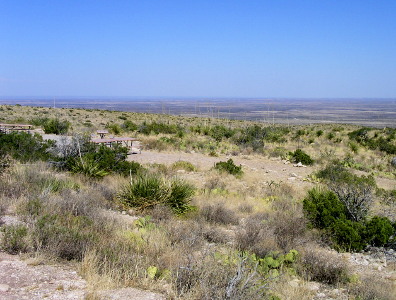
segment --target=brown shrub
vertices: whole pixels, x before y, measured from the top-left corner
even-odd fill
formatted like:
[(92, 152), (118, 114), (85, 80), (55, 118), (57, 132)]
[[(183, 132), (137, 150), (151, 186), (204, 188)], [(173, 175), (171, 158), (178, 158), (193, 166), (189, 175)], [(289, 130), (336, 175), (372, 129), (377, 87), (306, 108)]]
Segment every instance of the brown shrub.
[(346, 263), (337, 254), (311, 245), (311, 247), (299, 252), (301, 255), (299, 264), (297, 268), (298, 273), (302, 276), (307, 280), (312, 280), (322, 282), (328, 284), (334, 284), (346, 282), (348, 275), (349, 271)]
[(148, 212), (151, 217), (153, 218), (153, 221), (160, 223), (165, 222), (171, 220), (174, 215), (171, 209), (167, 206), (162, 205), (158, 205), (156, 206)]
[(270, 218), (270, 226), (273, 228), (277, 243), (282, 250), (288, 251), (299, 246), (307, 240), (306, 233), (306, 227), (307, 223), (302, 211), (301, 205), (296, 203), (291, 200), (281, 199), (273, 202), (273, 207), (275, 211)]
[(248, 250), (254, 253), (260, 257), (263, 257), (270, 252), (273, 251), (279, 250), (272, 228), (268, 224), (268, 215), (264, 214), (256, 214), (251, 216), (243, 221), (241, 227), (240, 225), (236, 233), (236, 247), (240, 250), (244, 251)]
[(203, 207), (200, 211), (200, 217), (201, 215), (205, 221), (212, 223), (217, 224), (230, 225), (228, 224), (234, 225), (238, 224), (238, 219), (234, 211), (227, 208), (221, 203), (217, 203), (219, 204), (208, 205)]
[(236, 258), (234, 263), (230, 263), (222, 262), (212, 254), (208, 254), (200, 260), (190, 260), (184, 265), (180, 266), (175, 283), (177, 293), (185, 299), (203, 299), (207, 300), (216, 299), (233, 299), (237, 300), (248, 299), (266, 299), (267, 290), (265, 288), (269, 281), (260, 276), (253, 265), (249, 265), (247, 261), (241, 258)]
[(253, 211), (253, 206), (251, 204), (243, 203), (238, 206), (238, 211), (242, 212), (243, 213), (252, 213)]
[(358, 297), (358, 299), (365, 300), (391, 300), (395, 299), (396, 292), (396, 288), (394, 284), (390, 281), (388, 281), (382, 278), (377, 278), (373, 276), (365, 277), (361, 278), (361, 283), (351, 284), (349, 290), (350, 294), (354, 295)]
[(200, 247), (204, 241), (203, 232), (204, 229), (202, 224), (196, 221), (190, 221), (172, 220), (163, 224), (168, 234), (168, 237), (171, 244), (180, 244), (180, 247), (182, 247), (188, 252), (192, 250), (192, 249), (196, 249)]
[(218, 189), (225, 189), (226, 185), (223, 179), (224, 176), (222, 176), (218, 174), (213, 174), (207, 179), (204, 185), (204, 188), (209, 190)]

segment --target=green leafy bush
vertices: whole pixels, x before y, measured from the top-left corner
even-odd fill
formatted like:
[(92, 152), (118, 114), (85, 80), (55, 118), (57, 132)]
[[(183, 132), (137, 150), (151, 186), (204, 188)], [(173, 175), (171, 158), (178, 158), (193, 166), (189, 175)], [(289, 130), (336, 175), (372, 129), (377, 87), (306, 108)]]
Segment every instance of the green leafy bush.
[(380, 246), (384, 245), (388, 243), (392, 235), (395, 234), (395, 228), (393, 228), (392, 224), (388, 218), (376, 216), (369, 221), (367, 223), (365, 231), (365, 237), (368, 242), (369, 243), (374, 246)]
[(245, 147), (251, 147), (255, 151), (260, 151), (264, 148), (264, 141), (276, 143), (286, 142), (285, 135), (289, 133), (289, 129), (285, 127), (262, 127), (257, 125), (253, 125), (241, 130), (241, 131), (234, 135), (234, 140), (236, 144)]
[(216, 169), (222, 172), (225, 172), (231, 174), (231, 175), (240, 176), (243, 174), (242, 167), (243, 166), (239, 166), (235, 165), (232, 159), (227, 160), (229, 161), (223, 162), (217, 162), (214, 167)]
[(297, 149), (293, 152), (288, 153), (291, 157), (292, 161), (297, 163), (300, 162), (305, 165), (312, 165), (314, 162), (314, 160), (306, 153), (302, 150), (301, 149)]
[(39, 160), (46, 160), (53, 157), (48, 151), (53, 144), (53, 141), (44, 141), (41, 136), (37, 134), (33, 135), (25, 132), (13, 132), (9, 134), (0, 133), (0, 157), (4, 157), (8, 155), (15, 159), (19, 160), (22, 162), (34, 161)]
[(11, 254), (18, 254), (19, 252), (23, 252), (27, 251), (28, 247), (27, 239), (28, 231), (26, 226), (20, 225), (12, 225), (10, 226), (6, 226), (0, 229), (3, 231), (2, 244), (2, 248), (7, 252)]
[(124, 147), (118, 147), (110, 148), (103, 146), (99, 146), (96, 150), (85, 153), (81, 159), (79, 156), (68, 158), (66, 165), (67, 169), (75, 173), (81, 173), (91, 177), (102, 177), (110, 173), (117, 173), (126, 176), (133, 174), (137, 174), (142, 168), (139, 163), (131, 161), (126, 161), (128, 149)]
[(213, 127), (211, 127), (208, 133), (211, 137), (220, 142), (223, 138), (227, 138), (227, 139), (231, 137), (235, 134), (235, 131), (222, 125), (216, 125)]
[(146, 135), (150, 135), (151, 133), (158, 134), (162, 133), (167, 134), (176, 134), (179, 132), (184, 132), (184, 128), (181, 127), (174, 124), (169, 124), (153, 122), (149, 124), (145, 122), (139, 127), (138, 132)]
[(339, 199), (345, 206), (348, 218), (354, 221), (360, 221), (365, 219), (372, 202), (373, 193), (376, 188), (376, 184), (373, 176), (357, 176), (346, 169), (343, 165), (336, 161), (336, 162), (331, 163), (317, 173), (317, 177), (324, 179), (329, 188), (337, 195)]
[(119, 124), (111, 124), (107, 123), (105, 127), (112, 133), (116, 135), (119, 135), (122, 131), (122, 130)]
[(184, 170), (190, 172), (196, 171), (197, 169), (193, 164), (187, 161), (178, 161), (174, 163), (173, 163), (171, 167), (174, 170)]
[(120, 126), (124, 129), (128, 131), (135, 131), (139, 128), (138, 127), (136, 124), (129, 120), (127, 120)]
[(46, 134), (66, 134), (70, 126), (70, 123), (67, 121), (62, 121), (56, 118), (52, 119), (48, 119), (43, 125), (43, 129)]
[(334, 192), (325, 190), (317, 189), (312, 189), (308, 191), (308, 195), (303, 201), (303, 207), (310, 222), (316, 228), (324, 229), (330, 227), (337, 220), (341, 218), (345, 218), (345, 208), (339, 200), (337, 196)]
[(118, 195), (120, 202), (125, 205), (130, 207), (134, 207), (142, 210), (152, 208), (158, 205), (165, 205), (171, 208), (176, 214), (182, 214), (191, 209), (190, 203), (191, 199), (195, 192), (195, 188), (191, 185), (177, 178), (167, 179), (154, 174), (141, 174), (131, 179), (130, 183), (124, 187)]
[(395, 234), (395, 228), (392, 227), (392, 223), (385, 217), (373, 217), (368, 223), (365, 218), (358, 221), (351, 217), (347, 208), (343, 202), (339, 200), (337, 194), (331, 191), (317, 189), (313, 189), (308, 192), (308, 196), (303, 201), (303, 207), (307, 217), (313, 227), (320, 229), (332, 242), (335, 249), (342, 250), (363, 250), (367, 245), (382, 246), (386, 245), (389, 241), (391, 236)]

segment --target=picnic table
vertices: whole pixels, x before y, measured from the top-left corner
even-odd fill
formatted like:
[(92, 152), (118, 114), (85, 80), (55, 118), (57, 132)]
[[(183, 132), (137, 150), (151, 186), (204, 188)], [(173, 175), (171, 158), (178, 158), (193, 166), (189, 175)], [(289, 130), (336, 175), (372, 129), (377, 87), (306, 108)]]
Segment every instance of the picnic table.
[(97, 130), (97, 134), (99, 135), (101, 139), (105, 139), (103, 138), (108, 134), (109, 134), (108, 130)]
[(12, 124), (0, 123), (0, 132), (4, 133), (8, 133), (14, 131), (25, 131), (29, 132), (33, 127), (32, 125), (28, 124)]
[[(136, 138), (128, 137), (114, 137), (112, 138), (95, 138), (91, 139), (91, 142), (97, 144), (103, 144), (109, 147), (111, 147), (116, 144), (119, 144), (124, 146), (131, 150), (133, 153), (133, 143), (135, 142), (139, 142), (140, 140)], [(136, 148), (139, 153), (141, 153), (141, 150), (139, 146)]]

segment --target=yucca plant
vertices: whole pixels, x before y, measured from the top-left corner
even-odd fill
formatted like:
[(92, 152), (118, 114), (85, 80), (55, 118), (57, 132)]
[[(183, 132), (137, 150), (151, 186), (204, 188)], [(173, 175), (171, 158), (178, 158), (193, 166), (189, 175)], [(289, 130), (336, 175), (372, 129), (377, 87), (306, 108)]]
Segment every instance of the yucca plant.
[(71, 172), (76, 173), (80, 173), (93, 178), (101, 178), (109, 174), (108, 172), (100, 168), (99, 164), (91, 160), (86, 160), (82, 159), (80, 160), (75, 160), (75, 162), (71, 167)]
[(176, 214), (182, 214), (191, 208), (189, 203), (194, 193), (195, 189), (193, 186), (177, 178), (167, 179), (156, 174), (152, 174), (141, 174), (131, 179), (130, 183), (125, 186), (118, 195), (118, 198), (123, 205), (130, 207), (134, 207), (142, 210), (152, 208), (157, 205), (162, 204), (169, 206)]

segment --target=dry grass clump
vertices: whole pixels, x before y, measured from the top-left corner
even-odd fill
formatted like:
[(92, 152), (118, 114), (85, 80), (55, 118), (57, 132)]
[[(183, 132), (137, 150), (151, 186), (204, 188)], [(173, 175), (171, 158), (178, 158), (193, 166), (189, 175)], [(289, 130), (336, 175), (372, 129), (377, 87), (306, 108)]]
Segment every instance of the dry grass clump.
[(176, 292), (184, 299), (244, 299), (265, 299), (269, 296), (268, 289), (271, 281), (257, 272), (257, 265), (253, 264), (245, 258), (230, 256), (230, 261), (220, 259), (214, 254), (208, 254), (199, 260), (188, 260), (185, 265), (180, 267), (175, 282)]
[(269, 223), (273, 229), (276, 240), (279, 247), (287, 251), (298, 247), (307, 241), (306, 232), (307, 234), (307, 223), (302, 211), (302, 205), (292, 200), (282, 198), (277, 200), (273, 201), (272, 205), (273, 211), (270, 218)]
[(335, 285), (339, 283), (345, 283), (348, 278), (349, 271), (347, 263), (335, 253), (322, 249), (315, 245), (307, 245), (304, 250), (300, 252), (301, 256), (298, 270), (299, 274), (307, 280), (311, 280), (329, 284)]
[(280, 250), (277, 244), (273, 229), (269, 226), (268, 221), (269, 216), (266, 214), (259, 213), (251, 216), (241, 221), (241, 224), (236, 232), (236, 246), (238, 250), (245, 251), (249, 251), (256, 254), (260, 257), (264, 257), (266, 255), (270, 252)]
[(249, 214), (253, 212), (254, 208), (252, 204), (247, 203), (243, 203), (241, 204), (237, 207), (238, 211), (242, 213)]
[(210, 223), (216, 224), (227, 225), (237, 225), (239, 221), (234, 211), (226, 207), (224, 203), (219, 203), (215, 204), (207, 205), (201, 208), (200, 212), (200, 216), (206, 221)]
[(183, 161), (179, 160), (180, 161), (175, 162), (171, 165), (171, 169), (176, 171), (179, 170), (183, 170), (188, 172), (192, 172), (197, 171), (197, 167), (195, 166), (191, 163), (187, 161)]
[(157, 137), (141, 137), (141, 141), (144, 150), (150, 150), (165, 151), (170, 149), (170, 147), (168, 143), (166, 143)]
[(214, 174), (213, 172), (205, 182), (204, 187), (204, 188), (210, 191), (216, 189), (223, 190), (226, 188), (226, 184), (224, 180), (224, 176), (221, 175), (216, 172)]
[(349, 285), (349, 293), (356, 296), (357, 299), (366, 300), (391, 300), (395, 299), (396, 292), (396, 288), (394, 284), (390, 281), (380, 277), (368, 276), (364, 276), (359, 282), (355, 283)]

